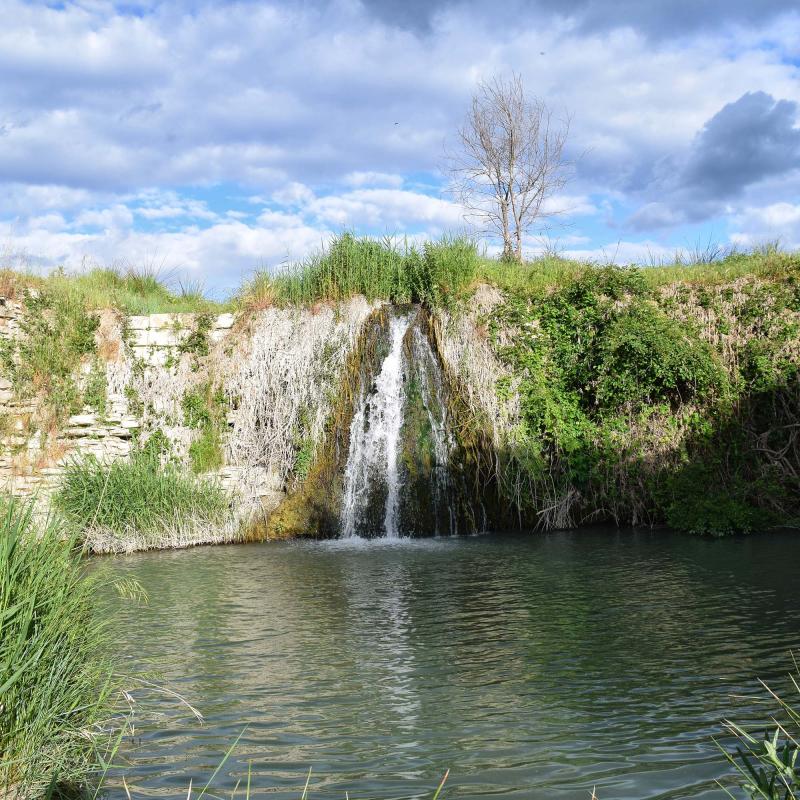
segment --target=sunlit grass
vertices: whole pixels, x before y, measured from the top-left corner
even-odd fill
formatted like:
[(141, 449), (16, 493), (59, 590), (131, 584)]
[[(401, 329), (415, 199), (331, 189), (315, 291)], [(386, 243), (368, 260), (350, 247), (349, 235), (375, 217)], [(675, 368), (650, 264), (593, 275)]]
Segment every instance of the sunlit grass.
[(85, 574), (76, 540), (51, 518), (39, 528), (33, 521), (31, 506), (8, 499), (0, 501), (0, 796), (24, 798), (42, 796), (48, 786), (81, 786), (96, 766), (98, 754), (107, 747), (115, 697), (107, 629), (94, 612), (97, 579)]
[(134, 533), (139, 536), (156, 535), (182, 520), (195, 520), (211, 526), (222, 524), (229, 513), (229, 499), (216, 482), (196, 478), (183, 472), (177, 465), (171, 463), (161, 464), (157, 453), (139, 449), (129, 460), (118, 460), (105, 464), (91, 456), (75, 460), (66, 466), (60, 488), (54, 497), (54, 505), (73, 524), (84, 533), (97, 529), (122, 537)]
[(446, 238), (417, 247), (405, 241), (386, 238), (379, 240), (346, 233), (334, 239), (329, 246), (298, 263), (287, 265), (275, 273), (259, 272), (237, 293), (236, 304), (243, 309), (259, 310), (274, 305), (308, 305), (321, 301), (342, 301), (361, 294), (371, 301), (380, 299), (398, 303), (425, 302), (431, 305), (445, 304), (458, 295), (475, 277), (479, 261), (475, 244), (465, 238)]
[(69, 272), (59, 269), (46, 276), (28, 274), (5, 269), (0, 271), (0, 295), (18, 300), (30, 289), (48, 294), (56, 302), (79, 304), (88, 311), (107, 308), (115, 308), (128, 314), (139, 315), (154, 313), (176, 313), (224, 310), (223, 305), (209, 299), (204, 294), (202, 284), (176, 281), (171, 275), (156, 268), (127, 266), (118, 268), (96, 268), (82, 272)]
[[(775, 242), (748, 250), (709, 245), (686, 252), (678, 251), (669, 259), (650, 259), (645, 263), (628, 265), (632, 269), (639, 269), (646, 283), (653, 288), (681, 282), (699, 285), (711, 285), (731, 282), (746, 276), (777, 278), (800, 273), (800, 253), (783, 251)], [(608, 266), (612, 263), (582, 261), (566, 258), (553, 253), (523, 263), (507, 262), (486, 258), (480, 260), (476, 279), (518, 294), (537, 294), (552, 288), (563, 287), (588, 269)]]

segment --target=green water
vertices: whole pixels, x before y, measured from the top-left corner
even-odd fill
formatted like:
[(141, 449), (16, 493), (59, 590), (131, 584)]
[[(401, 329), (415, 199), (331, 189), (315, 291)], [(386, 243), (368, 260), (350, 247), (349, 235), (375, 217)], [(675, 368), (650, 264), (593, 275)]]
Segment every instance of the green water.
[[(161, 680), (196, 705), (207, 720), (200, 726), (184, 706), (159, 699), (160, 720), (145, 720), (124, 755), (131, 762), (126, 774), (135, 796), (184, 796), (190, 780), (204, 782), (246, 725), (238, 745), (215, 782), (217, 793), (227, 797), (251, 761), (254, 792), (278, 798), (299, 798), (308, 768), (313, 767), (310, 798), (371, 798), (428, 797), (447, 767), (449, 798), (587, 798), (594, 785), (600, 798), (723, 797), (715, 782), (727, 769), (713, 741), (723, 716), (745, 721), (766, 716), (755, 676), (780, 684), (790, 665), (790, 650), (800, 650), (800, 535), (789, 532), (713, 541), (662, 533), (592, 531), (546, 535), (424, 540), (387, 545), (379, 541), (247, 545), (146, 554), (103, 561), (102, 568), (141, 580), (151, 599), (144, 609), (122, 600), (119, 640), (130, 673), (159, 670)], [(113, 778), (111, 796), (124, 796)]]

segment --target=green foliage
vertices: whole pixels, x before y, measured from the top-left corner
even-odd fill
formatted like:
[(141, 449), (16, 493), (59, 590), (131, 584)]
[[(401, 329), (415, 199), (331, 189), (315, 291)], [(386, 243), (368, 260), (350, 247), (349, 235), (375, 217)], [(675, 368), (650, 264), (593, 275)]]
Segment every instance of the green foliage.
[(316, 451), (316, 446), (314, 441), (310, 438), (303, 438), (300, 443), (295, 456), (294, 473), (295, 479), (299, 484), (305, 481), (313, 464)]
[(217, 469), (223, 465), (223, 434), (226, 424), (227, 401), (222, 391), (214, 388), (213, 384), (209, 381), (201, 387), (185, 394), (182, 401), (185, 425), (199, 432), (189, 447), (190, 464), (194, 473), (199, 474)]
[[(723, 750), (727, 759), (737, 772), (742, 787), (753, 800), (798, 800), (800, 793), (800, 705), (785, 699), (762, 682), (776, 708), (771, 718), (777, 726), (774, 730), (755, 736), (743, 727), (733, 722), (727, 722), (726, 726), (736, 739), (738, 745), (734, 753)], [(789, 676), (792, 689), (800, 697), (800, 670)]]
[[(97, 316), (88, 312), (79, 294), (73, 291), (58, 292), (41, 290), (37, 293), (26, 292), (23, 301), (23, 311), (20, 323), (22, 335), (16, 342), (15, 347), (5, 347), (0, 353), (3, 371), (9, 376), (18, 396), (25, 398), (39, 394), (43, 398), (48, 415), (47, 425), (59, 425), (71, 414), (80, 411), (84, 401), (76, 381), (77, 368), (82, 359), (94, 354), (95, 348), (94, 335), (99, 323)], [(93, 399), (98, 400), (96, 392)]]
[(0, 794), (21, 798), (43, 796), (47, 787), (81, 786), (97, 762), (98, 751), (107, 742), (102, 732), (112, 717), (115, 695), (106, 629), (94, 612), (98, 579), (85, 573), (76, 541), (51, 519), (38, 531), (32, 520), (32, 508), (11, 500), (0, 503)]
[(178, 466), (170, 461), (163, 463), (164, 439), (152, 434), (146, 444), (134, 452), (128, 461), (117, 460), (107, 465), (90, 456), (74, 461), (66, 467), (61, 487), (54, 497), (55, 506), (80, 529), (85, 531), (96, 527), (123, 535), (130, 531), (141, 533), (156, 533), (181, 520), (205, 520), (211, 524), (223, 522), (229, 507), (227, 496), (216, 483), (195, 479), (183, 473)]
[[(787, 462), (797, 459), (797, 447), (789, 421), (796, 413), (797, 356), (791, 345), (796, 340), (797, 326), (785, 313), (793, 301), (793, 282), (783, 277), (770, 284), (740, 284), (728, 297), (714, 288), (665, 294), (653, 290), (644, 270), (614, 267), (584, 268), (553, 289), (510, 293), (486, 321), (496, 353), (511, 374), (495, 387), (499, 399), (507, 398), (512, 386), (519, 399), (520, 423), (511, 433), (498, 459), (497, 481), (507, 503), (529, 519), (555, 497), (573, 496), (577, 517), (664, 522), (682, 530), (715, 535), (752, 530), (756, 525), (791, 520), (798, 487), (791, 471), (766, 465), (762, 452), (782, 453)], [(733, 326), (756, 326), (756, 332), (726, 346), (737, 348), (733, 372), (723, 366), (723, 356), (696, 330), (697, 305), (721, 316), (725, 303)], [(656, 456), (674, 438), (668, 457)], [(762, 310), (756, 318), (750, 314), (753, 304)]]
[(624, 405), (636, 408), (642, 405), (668, 401), (672, 403), (684, 402), (695, 397), (706, 398), (711, 391), (722, 391), (726, 383), (725, 372), (708, 344), (660, 311), (654, 303), (637, 302), (616, 315), (607, 327), (597, 349), (598, 359), (595, 398), (600, 407), (614, 409)]
[(417, 302), (438, 305), (449, 303), (471, 283), (477, 272), (478, 260), (475, 244), (461, 237), (426, 243), (421, 249), (389, 239), (377, 240), (346, 233), (334, 239), (327, 249), (310, 257), (300, 264), (290, 266), (274, 277), (259, 273), (240, 293), (237, 302), (239, 307), (259, 309), (274, 303), (300, 305), (323, 301), (338, 301), (362, 294), (369, 300), (383, 299), (398, 303)]
[(668, 497), (665, 508), (665, 521), (673, 528), (691, 533), (721, 536), (737, 533), (747, 533), (769, 521), (769, 515), (749, 502), (750, 486), (740, 479), (720, 481), (720, 468), (715, 469), (706, 459), (689, 464), (677, 473), (665, 476), (663, 491)]
[(184, 338), (178, 348), (180, 353), (189, 353), (196, 357), (200, 357), (208, 355), (210, 342), (209, 335), (214, 323), (214, 318), (212, 314), (208, 313), (199, 313), (194, 322), (194, 326), (188, 336)]

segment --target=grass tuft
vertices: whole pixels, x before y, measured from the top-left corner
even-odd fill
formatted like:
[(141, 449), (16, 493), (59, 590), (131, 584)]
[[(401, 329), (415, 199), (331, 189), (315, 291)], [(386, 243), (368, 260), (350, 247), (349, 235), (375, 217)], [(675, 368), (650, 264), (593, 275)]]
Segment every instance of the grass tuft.
[(115, 690), (105, 628), (94, 612), (97, 578), (85, 574), (76, 540), (53, 520), (47, 521), (39, 531), (32, 521), (32, 506), (9, 500), (0, 502), (0, 796), (24, 798), (42, 796), (48, 788), (60, 790), (83, 786), (109, 741), (108, 722), (113, 718)]
[(229, 499), (220, 486), (213, 481), (197, 479), (185, 474), (178, 466), (170, 462), (162, 464), (158, 453), (146, 447), (134, 452), (129, 461), (118, 460), (106, 465), (91, 455), (75, 460), (66, 467), (61, 487), (54, 497), (54, 504), (71, 522), (87, 535), (100, 531), (105, 535), (123, 539), (134, 537), (138, 540), (156, 539), (167, 531), (186, 526), (188, 520), (199, 525), (223, 525), (229, 514)]

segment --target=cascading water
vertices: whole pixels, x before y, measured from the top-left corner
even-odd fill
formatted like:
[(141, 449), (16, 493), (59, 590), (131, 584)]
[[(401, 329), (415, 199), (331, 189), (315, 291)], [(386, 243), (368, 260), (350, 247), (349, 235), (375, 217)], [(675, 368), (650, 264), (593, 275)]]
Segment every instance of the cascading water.
[(362, 386), (351, 426), (348, 458), (345, 470), (341, 522), (342, 537), (351, 537), (357, 535), (364, 522), (369, 523), (369, 511), (375, 494), (385, 494), (383, 520), (383, 531), (386, 538), (398, 538), (398, 509), (400, 496), (399, 445), (403, 416), (404, 393), (403, 388), (403, 341), (409, 326), (408, 315), (391, 318), (389, 330), (390, 348), (373, 388)]
[(461, 476), (453, 474), (453, 458), (457, 446), (449, 428), (445, 384), (441, 366), (423, 326), (423, 313), (419, 308), (389, 310), (387, 321), (376, 328), (375, 357), (367, 359), (362, 366), (358, 393), (350, 426), (347, 460), (344, 470), (339, 534), (344, 538), (357, 536), (393, 539), (405, 535), (456, 533), (466, 507)]

